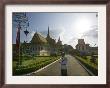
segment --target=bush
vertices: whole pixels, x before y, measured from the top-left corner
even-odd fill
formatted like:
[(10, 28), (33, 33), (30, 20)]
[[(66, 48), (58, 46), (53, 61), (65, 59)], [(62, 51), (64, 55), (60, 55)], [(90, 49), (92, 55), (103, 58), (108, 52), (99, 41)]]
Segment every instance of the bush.
[(57, 57), (57, 54), (55, 53), (53, 53), (49, 56), (53, 56)]
[(48, 58), (45, 58), (40, 61), (41, 60), (38, 61), (34, 60), (30, 63), (27, 65), (14, 66), (13, 71), (13, 75), (21, 75), (29, 73), (37, 70), (49, 64), (58, 59), (59, 59), (59, 57), (55, 58), (57, 57), (50, 57), (52, 58), (46, 57)]
[(84, 56), (81, 58), (88, 59), (86, 58), (88, 57)]
[(78, 57), (76, 55), (76, 59), (77, 59), (88, 69), (94, 74), (97, 76), (98, 74), (98, 69), (92, 66), (88, 63), (85, 62)]

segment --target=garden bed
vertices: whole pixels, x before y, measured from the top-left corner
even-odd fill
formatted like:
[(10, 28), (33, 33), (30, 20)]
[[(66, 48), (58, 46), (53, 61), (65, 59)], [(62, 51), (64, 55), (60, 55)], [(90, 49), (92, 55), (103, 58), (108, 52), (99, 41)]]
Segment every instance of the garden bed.
[[(13, 61), (13, 75), (21, 75), (30, 73), (39, 69), (59, 59), (60, 59), (60, 56), (55, 57), (53, 56), (47, 56), (49, 57), (45, 56), (47, 57), (43, 56), (45, 57), (35, 57), (31, 59), (26, 60), (28, 59), (26, 59), (22, 60), (22, 65), (20, 65), (18, 66), (16, 61)], [(23, 58), (23, 57), (22, 56), (22, 58)], [(25, 56), (25, 58), (26, 58), (26, 57)]]

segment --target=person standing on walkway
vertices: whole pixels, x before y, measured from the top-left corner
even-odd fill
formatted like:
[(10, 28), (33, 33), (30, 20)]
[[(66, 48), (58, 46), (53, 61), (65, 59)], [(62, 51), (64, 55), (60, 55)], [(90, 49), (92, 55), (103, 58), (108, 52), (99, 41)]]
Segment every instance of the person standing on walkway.
[(62, 55), (60, 63), (61, 63), (61, 75), (63, 76), (67, 76), (67, 58), (65, 57), (65, 53), (63, 51), (62, 54), (60, 55)]

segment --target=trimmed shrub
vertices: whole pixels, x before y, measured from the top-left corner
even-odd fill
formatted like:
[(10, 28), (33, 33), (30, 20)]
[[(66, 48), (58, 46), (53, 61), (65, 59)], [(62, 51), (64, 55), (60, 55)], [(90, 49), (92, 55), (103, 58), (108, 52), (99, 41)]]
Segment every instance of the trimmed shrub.
[(59, 57), (55, 58), (57, 57), (53, 57), (46, 59), (44, 58), (43, 60), (35, 62), (34, 60), (31, 64), (26, 65), (22, 65), (14, 67), (16, 66), (14, 65), (13, 71), (13, 75), (21, 75), (33, 72), (49, 64), (58, 59), (59, 59)]
[(78, 60), (88, 69), (94, 74), (97, 76), (98, 74), (98, 69), (97, 69), (89, 64), (87, 63), (86, 63), (80, 59), (76, 56), (77, 61)]

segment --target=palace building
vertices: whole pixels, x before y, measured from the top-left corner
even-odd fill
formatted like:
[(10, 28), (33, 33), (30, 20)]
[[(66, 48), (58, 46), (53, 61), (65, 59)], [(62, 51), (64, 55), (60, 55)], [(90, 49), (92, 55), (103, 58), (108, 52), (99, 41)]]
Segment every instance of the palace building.
[[(55, 55), (59, 52), (59, 48), (62, 44), (62, 41), (61, 41), (59, 36), (58, 42), (54, 41), (56, 40), (54, 39), (50, 36), (49, 26), (48, 29), (47, 37), (44, 37), (44, 36), (37, 32), (36, 32), (32, 38), (33, 39), (29, 42), (31, 43), (25, 43), (25, 42), (21, 44), (20, 49), (20, 53), (22, 53), (22, 55), (26, 55), (41, 56), (46, 56)], [(13, 47), (14, 51), (13, 49), (14, 53), (13, 51), (14, 55), (16, 52), (16, 44), (14, 44)]]

